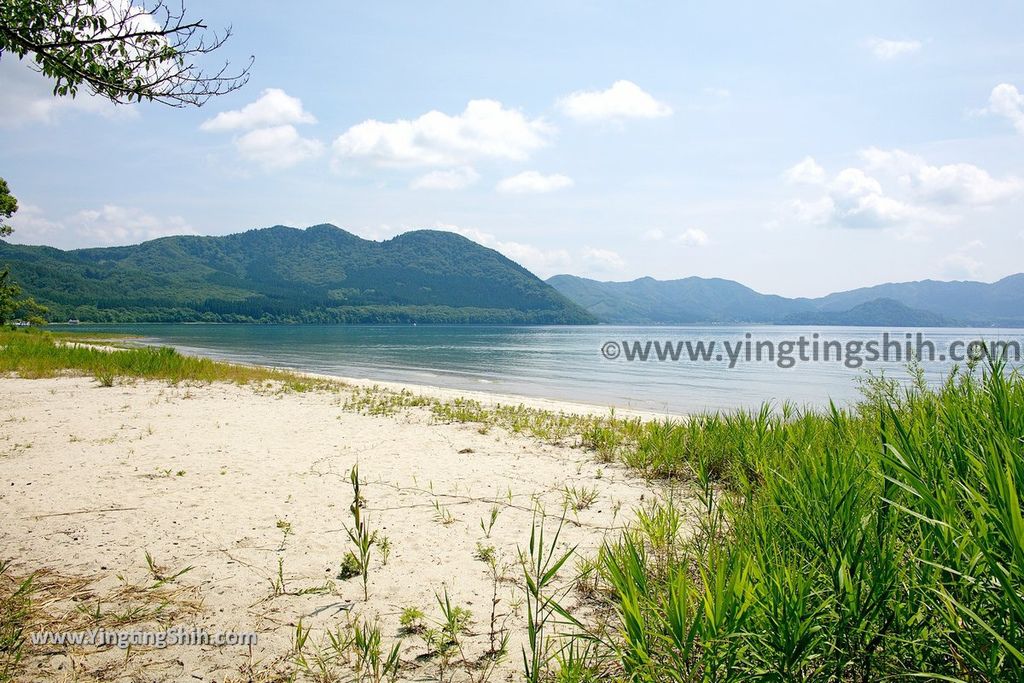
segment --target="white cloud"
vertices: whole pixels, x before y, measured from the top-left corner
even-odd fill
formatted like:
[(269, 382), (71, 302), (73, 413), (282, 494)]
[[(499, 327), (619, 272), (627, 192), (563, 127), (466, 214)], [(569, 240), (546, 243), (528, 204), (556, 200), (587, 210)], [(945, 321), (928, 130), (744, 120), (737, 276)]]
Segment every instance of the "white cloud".
[(625, 268), (625, 263), (621, 256), (614, 250), (586, 247), (582, 251), (583, 262), (598, 271), (618, 271)]
[(274, 127), (286, 124), (307, 124), (316, 123), (315, 117), (305, 110), (300, 99), (289, 95), (282, 89), (271, 88), (263, 90), (258, 99), (239, 110), (222, 112), (200, 124), (201, 130), (215, 132), (246, 130), (265, 127)]
[[(793, 199), (786, 204), (787, 213), (798, 222), (813, 225), (826, 225), (833, 221), (835, 210), (835, 205), (831, 197), (826, 196), (813, 200)], [(779, 227), (779, 221), (770, 221), (766, 225), (770, 230)]]
[(893, 40), (878, 38), (872, 38), (866, 41), (866, 44), (876, 58), (882, 60), (891, 60), (901, 56), (912, 54), (918, 52), (922, 47), (922, 42), (915, 40)]
[(620, 120), (631, 118), (641, 118), (648, 119), (666, 117), (672, 115), (672, 107), (659, 101), (631, 81), (621, 80), (616, 82), (609, 88), (602, 91), (577, 91), (559, 100), (557, 106), (566, 115), (574, 119), (584, 121)]
[(544, 193), (570, 187), (574, 184), (570, 177), (560, 174), (544, 175), (536, 171), (526, 171), (511, 177), (506, 178), (499, 182), (496, 188), (501, 193)]
[(503, 240), (490, 233), (474, 228), (463, 228), (456, 225), (437, 223), (436, 229), (454, 232), (485, 246), (494, 249), (542, 278), (546, 278), (559, 273), (571, 272), (580, 273), (587, 271), (594, 274), (620, 271), (625, 268), (625, 262), (617, 252), (611, 250), (587, 247), (575, 252), (560, 248), (546, 249), (516, 241)]
[(545, 250), (532, 245), (514, 241), (500, 240), (492, 234), (473, 228), (462, 228), (458, 226), (446, 224), (437, 224), (437, 228), (462, 235), (482, 245), (496, 250), (541, 277), (547, 277), (571, 269), (572, 257), (566, 249), (555, 249)]
[(710, 239), (707, 233), (699, 229), (691, 228), (685, 230), (681, 233), (673, 238), (673, 243), (694, 247), (701, 247), (706, 246), (710, 243)]
[(980, 275), (983, 264), (979, 260), (968, 254), (960, 252), (954, 252), (943, 258), (940, 264), (943, 272), (948, 277), (960, 279), (977, 279)]
[(23, 244), (43, 244), (55, 246), (60, 242), (64, 228), (62, 223), (48, 219), (41, 208), (34, 205), (21, 203), (17, 211), (9, 222), (16, 232), (10, 237), (4, 239)]
[(826, 175), (825, 171), (810, 155), (805, 158), (785, 172), (785, 177), (787, 181), (792, 183), (821, 184), (826, 180)]
[(986, 171), (972, 164), (960, 163), (941, 165), (929, 165), (922, 157), (899, 150), (882, 150), (875, 147), (860, 152), (869, 169), (884, 171), (896, 177), (901, 184), (910, 190), (919, 201), (937, 204), (990, 205), (1024, 192), (1024, 180), (1011, 176), (1001, 180), (994, 178)]
[(899, 225), (906, 227), (911, 225), (947, 223), (959, 217), (943, 209), (956, 206), (989, 206), (1024, 193), (1024, 181), (1014, 177), (996, 179), (979, 167), (964, 163), (937, 165), (927, 163), (922, 157), (899, 150), (869, 148), (859, 153), (864, 166), (841, 169), (832, 179), (810, 156), (784, 173), (787, 180), (822, 188), (823, 195), (793, 199), (786, 206), (786, 212), (793, 219), (801, 223), (858, 228), (878, 228)]
[(201, 130), (212, 132), (237, 132), (232, 142), (242, 159), (254, 163), (267, 170), (288, 168), (321, 155), (325, 149), (323, 143), (315, 139), (301, 137), (294, 124), (316, 124), (315, 116), (305, 110), (300, 99), (291, 96), (281, 89), (271, 88), (263, 91), (258, 99), (239, 110), (222, 112), (201, 124)]
[(138, 113), (133, 105), (117, 105), (82, 89), (76, 98), (54, 96), (52, 81), (30, 68), (27, 62), (21, 61), (7, 53), (0, 61), (0, 126), (13, 127), (35, 123), (54, 124), (66, 116), (78, 113), (97, 115), (110, 119), (121, 119), (137, 117)]
[(44, 244), (66, 249), (74, 248), (133, 244), (169, 235), (196, 234), (195, 230), (180, 216), (157, 217), (138, 208), (107, 204), (98, 209), (85, 209), (59, 220), (50, 220), (40, 208), (32, 205), (23, 205), (10, 221), (16, 232), (9, 239), (22, 244)]
[(476, 159), (497, 159), (524, 160), (535, 150), (546, 145), (553, 128), (541, 118), (529, 119), (518, 110), (506, 108), (500, 102), (492, 100), (474, 100), (469, 102), (463, 112), (453, 116), (437, 111), (431, 111), (413, 120), (399, 120), (392, 122), (368, 120), (351, 127), (334, 141), (333, 148), (338, 158), (362, 160), (381, 166), (399, 167), (464, 165)]
[[(710, 243), (710, 239), (708, 235), (705, 231), (694, 228), (689, 228), (671, 237), (670, 243), (691, 247), (701, 247), (706, 246)], [(643, 233), (642, 240), (652, 242), (660, 242), (669, 237), (663, 229), (651, 229)]]
[(984, 111), (988, 113), (1005, 117), (1013, 124), (1019, 133), (1024, 134), (1024, 95), (1014, 85), (1003, 83), (993, 88), (989, 98), (989, 105)]
[(479, 178), (479, 174), (471, 167), (459, 167), (449, 170), (441, 170), (433, 171), (414, 179), (410, 185), (410, 189), (449, 190), (455, 190), (462, 189), (476, 182)]
[(834, 220), (843, 227), (860, 228), (884, 227), (915, 218), (920, 216), (915, 207), (886, 195), (877, 179), (856, 168), (848, 168), (841, 171), (829, 185), (830, 198), (832, 202)]
[(278, 169), (291, 167), (305, 160), (317, 157), (323, 152), (324, 146), (320, 141), (301, 137), (295, 127), (290, 125), (277, 126), (252, 130), (235, 139), (234, 143), (241, 157), (257, 164), (266, 169)]
[(151, 215), (138, 208), (126, 207), (108, 204), (99, 209), (82, 210), (71, 219), (77, 234), (101, 245), (116, 245), (131, 244), (171, 235), (196, 234), (195, 230), (180, 216), (171, 216), (162, 218)]
[(942, 259), (940, 265), (945, 275), (956, 278), (964, 278), (977, 279), (982, 275), (983, 263), (970, 253), (984, 247), (984, 243), (979, 240), (972, 240), (957, 249)]

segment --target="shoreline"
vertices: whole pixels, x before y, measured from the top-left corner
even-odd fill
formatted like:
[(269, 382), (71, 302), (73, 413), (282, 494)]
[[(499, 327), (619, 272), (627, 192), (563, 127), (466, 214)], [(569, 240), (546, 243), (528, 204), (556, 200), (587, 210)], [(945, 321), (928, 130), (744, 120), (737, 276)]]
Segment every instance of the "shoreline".
[(367, 378), (357, 378), (310, 372), (284, 367), (239, 363), (251, 367), (284, 370), (299, 376), (315, 379), (340, 382), (346, 385), (362, 388), (378, 387), (393, 392), (407, 391), (414, 394), (443, 401), (466, 399), (478, 402), (485, 407), (504, 406), (522, 406), (529, 409), (558, 413), (603, 417), (613, 414), (617, 417), (638, 418), (642, 420), (678, 420), (686, 418), (686, 414), (635, 409), (559, 399), (535, 397), (508, 393), (458, 389), (431, 385), (383, 380), (379, 381)]
[(509, 405), (520, 405), (532, 409), (590, 416), (606, 416), (612, 413), (619, 417), (638, 418), (642, 420), (678, 420), (688, 418), (688, 413), (642, 409), (572, 400), (475, 389), (452, 388), (414, 382), (348, 376), (308, 371), (285, 365), (273, 365), (241, 361), (229, 357), (199, 353), (192, 347), (185, 348), (157, 338), (146, 338), (145, 342), (136, 338), (127, 340), (141, 347), (169, 347), (184, 355), (247, 367), (273, 371), (281, 371), (312, 379), (339, 382), (346, 385), (364, 388), (378, 387), (394, 392), (408, 391), (415, 394), (444, 401), (467, 399), (479, 402), (484, 406)]

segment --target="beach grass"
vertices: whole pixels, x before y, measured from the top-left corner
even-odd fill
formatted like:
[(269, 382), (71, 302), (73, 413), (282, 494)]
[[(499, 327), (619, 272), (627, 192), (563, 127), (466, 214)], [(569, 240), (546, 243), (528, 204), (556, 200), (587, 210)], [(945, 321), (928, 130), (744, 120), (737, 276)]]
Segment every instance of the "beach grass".
[(765, 411), (701, 417), (685, 424), (649, 423), (623, 455), (641, 470), (673, 475), (689, 469), (699, 491), (696, 532), (681, 534), (674, 502), (659, 501), (596, 557), (597, 579), (591, 600), (605, 616), (592, 627), (584, 620), (561, 636), (559, 680), (724, 681), (1024, 680), (1024, 526), (1020, 484), (1024, 479), (1024, 379), (997, 365), (971, 372), (955, 372), (942, 387), (932, 390), (918, 384), (903, 388), (878, 377), (867, 386), (865, 401), (853, 408), (784, 416)]
[(336, 387), (337, 383), (313, 378), (281, 370), (235, 364), (182, 354), (169, 347), (115, 347), (110, 344), (122, 338), (114, 337), (78, 336), (72, 333), (56, 334), (29, 328), (0, 330), (0, 373), (14, 373), (23, 378), (45, 378), (75, 373), (95, 377), (101, 386), (113, 386), (117, 381), (129, 379), (162, 380), (173, 384), (225, 382), (244, 384), (273, 382), (294, 391)]

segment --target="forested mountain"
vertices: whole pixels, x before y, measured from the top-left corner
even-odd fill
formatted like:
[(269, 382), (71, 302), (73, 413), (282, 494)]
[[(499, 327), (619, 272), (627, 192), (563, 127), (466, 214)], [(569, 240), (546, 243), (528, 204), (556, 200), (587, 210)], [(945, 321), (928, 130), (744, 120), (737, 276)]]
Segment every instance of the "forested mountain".
[(790, 314), (804, 310), (799, 300), (791, 300), (778, 296), (761, 294), (734, 281), (693, 277), (677, 280), (661, 281), (646, 277), (628, 282), (601, 282), (570, 275), (557, 275), (546, 281), (557, 290), (605, 322), (635, 324), (681, 324), (707, 322), (742, 322), (780, 320)]
[(929, 280), (916, 282), (892, 283), (837, 293), (814, 299), (764, 295), (733, 281), (693, 277), (667, 281), (644, 278), (628, 282), (602, 282), (569, 275), (557, 275), (548, 280), (549, 284), (605, 322), (628, 324), (750, 323), (935, 326), (962, 325), (1024, 327), (1024, 274), (1016, 274), (991, 284), (967, 281), (942, 282)]
[(224, 236), (180, 236), (163, 238), (131, 246), (64, 251), (49, 247), (16, 245), (0, 241), (0, 267), (7, 264), (27, 295), (50, 307), (53, 321), (75, 317), (83, 321), (398, 322), (591, 323), (596, 319), (525, 269), (498, 253), (453, 233), (427, 230), (413, 231), (382, 242), (366, 240), (329, 224), (303, 230), (281, 226)]

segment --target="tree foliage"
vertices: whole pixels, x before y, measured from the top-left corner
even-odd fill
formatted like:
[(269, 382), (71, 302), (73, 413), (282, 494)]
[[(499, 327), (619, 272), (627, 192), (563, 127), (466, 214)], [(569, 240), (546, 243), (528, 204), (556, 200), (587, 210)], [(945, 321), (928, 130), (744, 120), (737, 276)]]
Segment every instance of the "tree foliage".
[(19, 285), (10, 279), (9, 269), (5, 268), (0, 272), (0, 325), (6, 324), (17, 319), (27, 321), (33, 324), (41, 325), (46, 324), (45, 314), (49, 311), (47, 307), (39, 304), (31, 297), (21, 298), (22, 291)]
[[(21, 287), (10, 279), (9, 269), (5, 267), (0, 273), (0, 326), (16, 318), (28, 321), (34, 324), (45, 324), (48, 307), (39, 304), (31, 297), (20, 299), (22, 292)], [(9, 218), (18, 210), (17, 200), (10, 192), (5, 180), (0, 177), (0, 236), (8, 236), (13, 232), (13, 228), (2, 221)]]
[(17, 210), (18, 206), (16, 198), (10, 192), (7, 183), (3, 178), (0, 178), (0, 237), (7, 236), (13, 232), (13, 228), (5, 222), (5, 219), (10, 219)]
[(174, 7), (161, 0), (143, 5), (132, 0), (3, 0), (0, 4), (0, 57), (7, 51), (20, 59), (32, 57), (35, 69), (54, 80), (54, 95), (76, 95), (81, 87), (117, 103), (151, 100), (178, 107), (200, 106), (210, 98), (239, 88), (247, 82), (251, 58), (246, 68), (232, 72), (227, 62), (214, 71), (206, 71), (199, 63), (203, 57), (220, 48), (231, 35), (230, 26), (221, 33), (209, 32), (203, 21), (186, 19), (184, 6)]

